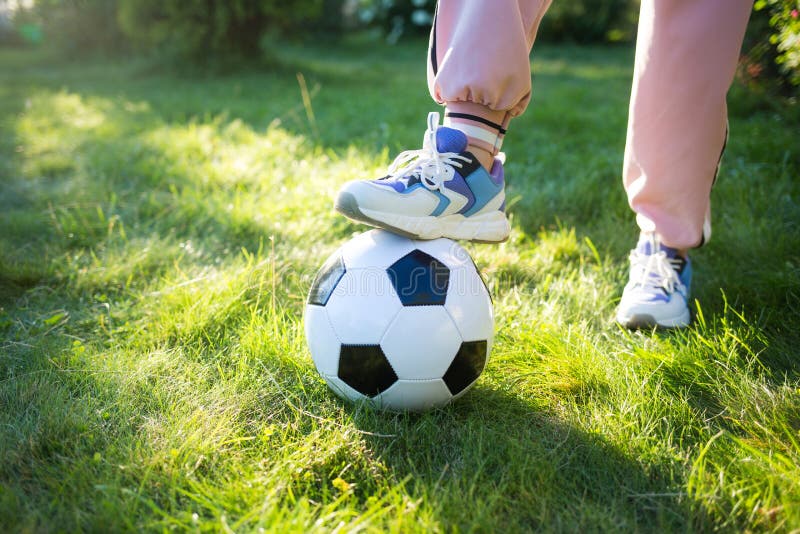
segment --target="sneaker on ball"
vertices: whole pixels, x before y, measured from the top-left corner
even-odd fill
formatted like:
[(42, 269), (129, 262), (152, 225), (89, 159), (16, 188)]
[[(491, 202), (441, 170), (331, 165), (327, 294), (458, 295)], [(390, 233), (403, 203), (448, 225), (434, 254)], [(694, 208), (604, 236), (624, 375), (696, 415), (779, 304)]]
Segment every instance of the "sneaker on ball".
[(679, 255), (677, 250), (663, 245), (654, 233), (642, 233), (636, 248), (630, 252), (630, 275), (617, 310), (616, 321), (627, 328), (651, 328), (655, 327), (672, 328), (686, 327), (690, 322), (690, 315), (688, 307), (689, 292), (692, 272), (690, 260)]
[(491, 172), (487, 172), (472, 153), (467, 150), (467, 136), (461, 131), (439, 125), (439, 113), (433, 112), (428, 115), (428, 125), (422, 149), (402, 152), (389, 167), (387, 176), (374, 180), (357, 180), (346, 183), (339, 192), (335, 201), (335, 209), (350, 219), (388, 230), (411, 238), (427, 240), (441, 237), (482, 242), (498, 242), (506, 240), (510, 232), (510, 226), (505, 214), (504, 174), (502, 160), (495, 159)]

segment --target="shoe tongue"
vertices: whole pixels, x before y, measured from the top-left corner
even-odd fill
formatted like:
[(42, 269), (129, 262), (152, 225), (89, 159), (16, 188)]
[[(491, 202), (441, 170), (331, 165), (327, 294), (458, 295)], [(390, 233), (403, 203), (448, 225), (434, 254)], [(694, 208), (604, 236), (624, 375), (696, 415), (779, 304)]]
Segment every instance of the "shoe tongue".
[(449, 152), (460, 153), (465, 151), (468, 143), (466, 135), (457, 129), (441, 126), (436, 131), (436, 148), (439, 153), (444, 153)]
[(665, 252), (666, 256), (671, 259), (678, 257), (678, 250), (664, 245), (656, 238), (652, 236), (642, 234), (636, 247), (639, 252), (645, 255), (651, 255), (661, 251)]

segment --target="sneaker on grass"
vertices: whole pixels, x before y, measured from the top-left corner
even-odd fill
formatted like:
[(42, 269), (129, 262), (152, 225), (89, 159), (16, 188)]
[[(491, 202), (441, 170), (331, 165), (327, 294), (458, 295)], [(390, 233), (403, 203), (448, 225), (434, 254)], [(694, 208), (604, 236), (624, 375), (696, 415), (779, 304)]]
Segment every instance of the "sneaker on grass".
[(688, 302), (692, 270), (690, 260), (679, 255), (677, 250), (661, 244), (656, 235), (642, 233), (636, 248), (630, 252), (630, 273), (629, 281), (625, 287), (617, 312), (616, 321), (628, 328), (677, 328), (687, 326), (690, 322)]
[(463, 132), (439, 125), (439, 113), (433, 112), (428, 115), (428, 126), (421, 149), (401, 153), (389, 167), (387, 176), (376, 180), (357, 180), (346, 183), (339, 192), (335, 201), (335, 208), (348, 218), (416, 239), (433, 239), (441, 237), (482, 242), (498, 242), (506, 240), (510, 232), (510, 226), (505, 214), (504, 174), (501, 159), (495, 159), (491, 172), (487, 172), (467, 149), (467, 137)]

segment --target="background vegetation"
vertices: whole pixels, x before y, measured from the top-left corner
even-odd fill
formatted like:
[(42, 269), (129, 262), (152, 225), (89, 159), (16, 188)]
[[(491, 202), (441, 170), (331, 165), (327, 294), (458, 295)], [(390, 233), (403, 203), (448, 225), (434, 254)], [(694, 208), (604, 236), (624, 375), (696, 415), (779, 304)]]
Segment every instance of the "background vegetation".
[(769, 23), (773, 30), (769, 43), (775, 48), (776, 62), (780, 67), (782, 72), (793, 85), (800, 85), (800, 1), (794, 0), (758, 0), (755, 4), (756, 11), (763, 11), (769, 14)]
[[(10, 0), (0, 3), (0, 44), (18, 44), (45, 41), (73, 57), (77, 54), (116, 54), (133, 51), (177, 63), (215, 64), (237, 58), (272, 60), (277, 39), (309, 40), (337, 40), (354, 31), (375, 30), (381, 32), (389, 43), (396, 43), (401, 39), (427, 35), (435, 9), (435, 0), (190, 0), (37, 0), (2, 16), (2, 4), (12, 5)], [(800, 0), (757, 0), (746, 40), (741, 78), (755, 91), (796, 97), (800, 83)], [(640, 0), (554, 1), (540, 28), (538, 42), (604, 43), (628, 43), (634, 41)]]

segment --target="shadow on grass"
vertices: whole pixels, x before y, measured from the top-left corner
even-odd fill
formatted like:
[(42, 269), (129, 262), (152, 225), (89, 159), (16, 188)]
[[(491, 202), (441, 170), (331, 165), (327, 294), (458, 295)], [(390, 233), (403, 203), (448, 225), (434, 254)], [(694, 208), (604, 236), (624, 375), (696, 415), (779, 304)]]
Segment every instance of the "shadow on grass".
[(502, 526), (512, 531), (561, 531), (577, 527), (604, 530), (678, 531), (707, 524), (701, 508), (694, 504), (682, 490), (681, 464), (640, 464), (600, 434), (590, 434), (563, 421), (556, 414), (544, 412), (510, 393), (479, 385), (452, 406), (421, 415), (388, 414), (350, 407), (356, 425), (363, 430), (371, 452), (388, 466), (394, 479), (404, 482), (406, 491), (414, 498), (424, 498), (446, 529), (467, 530), (489, 528), (494, 518), (505, 517), (507, 522)]

